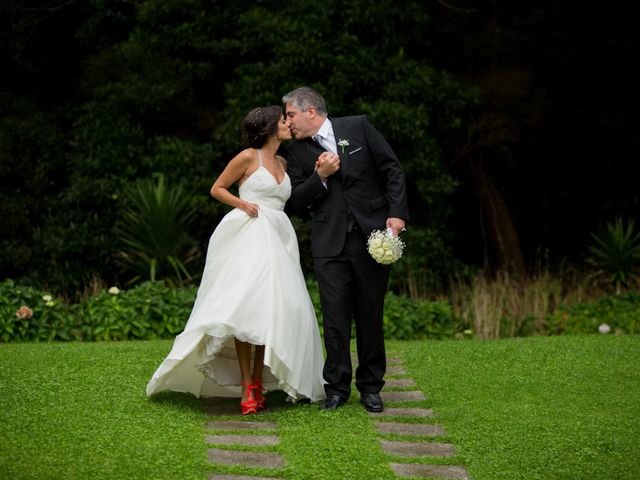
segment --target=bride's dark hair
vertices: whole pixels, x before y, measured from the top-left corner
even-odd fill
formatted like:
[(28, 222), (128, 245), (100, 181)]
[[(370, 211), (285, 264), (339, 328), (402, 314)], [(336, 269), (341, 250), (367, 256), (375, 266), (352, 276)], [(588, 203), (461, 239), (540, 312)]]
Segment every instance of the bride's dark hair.
[(261, 107), (256, 108), (250, 111), (242, 122), (243, 134), (243, 138), (246, 145), (253, 148), (260, 148), (265, 144), (268, 138), (276, 133), (278, 128), (278, 124), (284, 112), (280, 106), (274, 105), (273, 106)]

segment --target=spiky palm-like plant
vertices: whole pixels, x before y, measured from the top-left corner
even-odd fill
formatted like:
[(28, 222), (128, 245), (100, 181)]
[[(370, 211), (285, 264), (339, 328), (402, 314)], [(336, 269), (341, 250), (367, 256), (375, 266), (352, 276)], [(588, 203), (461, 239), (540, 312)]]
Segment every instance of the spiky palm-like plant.
[(186, 193), (181, 183), (171, 187), (166, 183), (164, 175), (158, 175), (156, 179), (139, 180), (125, 192), (126, 206), (120, 211), (120, 219), (116, 227), (116, 231), (124, 247), (117, 255), (121, 264), (133, 277), (129, 283), (142, 279), (158, 280), (163, 279), (174, 285), (187, 283), (192, 277), (189, 267), (201, 254), (188, 231), (195, 219), (196, 211), (191, 205), (191, 197)]
[(588, 246), (589, 254), (587, 261), (596, 268), (594, 275), (597, 279), (602, 280), (614, 285), (617, 294), (621, 293), (622, 287), (627, 286), (638, 279), (637, 268), (640, 261), (640, 233), (635, 232), (635, 225), (633, 219), (625, 223), (621, 218), (617, 218), (613, 224), (609, 222), (597, 232), (591, 232), (591, 242)]

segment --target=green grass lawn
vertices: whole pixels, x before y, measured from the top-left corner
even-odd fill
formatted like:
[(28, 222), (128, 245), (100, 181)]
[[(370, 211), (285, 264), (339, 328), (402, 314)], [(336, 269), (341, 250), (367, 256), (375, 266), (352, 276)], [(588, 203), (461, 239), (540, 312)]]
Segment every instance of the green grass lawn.
[(542, 337), (482, 342), (443, 342), (392, 344), (402, 354), (405, 363), (420, 386), (428, 395), (430, 404), (473, 477), (479, 479), (640, 479), (640, 336), (564, 336), (547, 338)]
[[(465, 466), (474, 479), (640, 479), (640, 336), (567, 336), (494, 341), (388, 342), (388, 350), (395, 352), (428, 399), (412, 404), (435, 409), (436, 418), (425, 421), (442, 424), (459, 454), (446, 462)], [(25, 344), (0, 344), (0, 479), (206, 479), (208, 472), (268, 475), (268, 470), (211, 466), (206, 463), (205, 417), (199, 400), (183, 394), (166, 394), (151, 402), (144, 394), (146, 382), (172, 345), (168, 341), (149, 342)], [(277, 474), (288, 479), (365, 479), (394, 478), (389, 461), (408, 461), (384, 455), (371, 418), (361, 408), (356, 394), (338, 412), (320, 412), (316, 405), (287, 405), (278, 393), (269, 397), (273, 411), (258, 418), (277, 422), (280, 445), (259, 449), (279, 451), (288, 465)]]

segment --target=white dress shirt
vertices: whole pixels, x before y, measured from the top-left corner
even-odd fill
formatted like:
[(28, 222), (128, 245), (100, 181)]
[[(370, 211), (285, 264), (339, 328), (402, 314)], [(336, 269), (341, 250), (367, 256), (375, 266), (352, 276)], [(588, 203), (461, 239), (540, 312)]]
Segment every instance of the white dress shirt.
[(337, 148), (336, 141), (331, 122), (327, 117), (318, 131), (312, 138), (317, 142), (324, 148), (332, 153), (337, 154)]

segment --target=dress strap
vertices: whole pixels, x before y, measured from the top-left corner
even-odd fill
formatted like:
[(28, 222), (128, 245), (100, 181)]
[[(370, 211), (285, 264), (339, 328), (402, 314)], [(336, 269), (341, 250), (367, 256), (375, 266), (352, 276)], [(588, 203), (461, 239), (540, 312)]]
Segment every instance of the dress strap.
[(280, 171), (284, 172), (284, 169), (282, 165), (280, 160), (276, 154), (275, 161), (275, 163), (277, 167)]
[(262, 153), (260, 149), (256, 149), (258, 153), (259, 161), (259, 166), (261, 167), (265, 166), (263, 164), (263, 160)]

